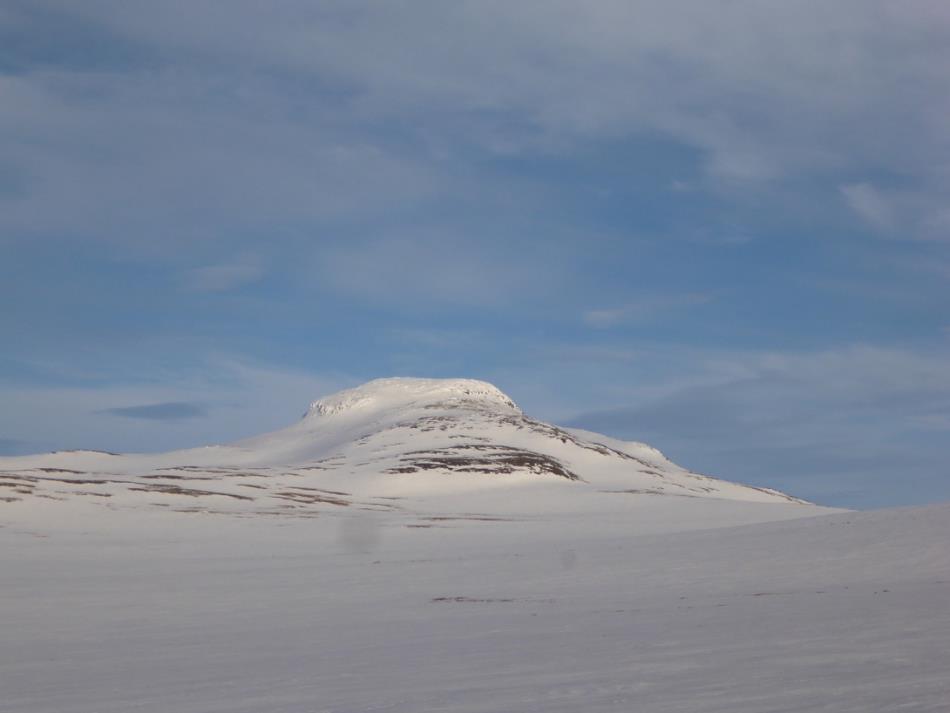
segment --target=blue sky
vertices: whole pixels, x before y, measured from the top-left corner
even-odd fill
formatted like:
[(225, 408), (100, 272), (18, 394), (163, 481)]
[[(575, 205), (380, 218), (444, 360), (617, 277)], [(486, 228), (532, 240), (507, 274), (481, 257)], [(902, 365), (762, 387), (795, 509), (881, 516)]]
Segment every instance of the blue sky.
[(0, 454), (60, 449), (161, 450), (224, 441), (287, 425), (323, 394), (383, 375), (466, 376), (491, 380), (537, 417), (652, 443), (683, 465), (719, 476), (782, 489), (824, 503), (860, 508), (950, 499), (950, 71), (950, 10), (945, 2), (515, 2), (79, 2), (7, 1), (0, 16)]

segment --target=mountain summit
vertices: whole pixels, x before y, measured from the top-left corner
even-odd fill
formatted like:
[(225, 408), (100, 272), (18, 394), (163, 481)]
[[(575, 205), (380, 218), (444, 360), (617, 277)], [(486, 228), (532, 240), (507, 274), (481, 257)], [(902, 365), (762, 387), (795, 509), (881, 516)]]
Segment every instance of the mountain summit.
[(521, 412), (513, 400), (492, 384), (482, 381), (470, 379), (431, 379), (396, 377), (373, 380), (355, 388), (345, 390), (313, 402), (306, 417), (331, 415), (356, 410), (387, 410), (425, 405), (434, 406), (438, 405), (455, 406), (460, 408), (477, 406), (506, 408)]
[(302, 517), (346, 507), (412, 513), (423, 511), (537, 515), (554, 510), (613, 510), (656, 497), (794, 504), (803, 502), (773, 490), (731, 483), (683, 469), (650, 446), (575, 429), (561, 428), (526, 416), (510, 397), (488, 382), (466, 379), (383, 378), (314, 401), (301, 421), (282, 430), (229, 444), (157, 454), (121, 455), (83, 451), (0, 459), (0, 501), (12, 506), (45, 499), (96, 502), (113, 508), (168, 509), (189, 512), (251, 512)]

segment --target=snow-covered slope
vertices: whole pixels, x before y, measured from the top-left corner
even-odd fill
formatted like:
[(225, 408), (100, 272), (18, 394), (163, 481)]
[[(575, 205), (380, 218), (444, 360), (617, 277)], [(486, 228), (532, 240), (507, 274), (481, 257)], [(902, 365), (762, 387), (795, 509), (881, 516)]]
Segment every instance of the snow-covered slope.
[(774, 491), (741, 485), (696, 474), (673, 464), (655, 449), (640, 443), (619, 441), (584, 431), (559, 428), (527, 417), (511, 399), (491, 384), (472, 379), (380, 379), (315, 401), (301, 421), (283, 430), (230, 444), (159, 454), (123, 455), (83, 451), (0, 459), (0, 505), (31, 508), (44, 501), (85, 501), (117, 509), (123, 508), (303, 516), (346, 507), (403, 512), (408, 517), (424, 514), (533, 515), (562, 511), (618, 511), (645, 497), (672, 496), (792, 505), (801, 509), (797, 516), (809, 514), (810, 508), (798, 500)]
[[(85, 508), (86, 517), (71, 522), (77, 504), (50, 503), (64, 515), (56, 521), (9, 523), (0, 529), (0, 621), (0, 713), (275, 713), (326, 712), (567, 713), (788, 713), (795, 710), (840, 713), (946, 712), (950, 695), (950, 548), (950, 508), (837, 514), (736, 527), (721, 526), (775, 506), (717, 499), (655, 497), (615, 519), (557, 512), (542, 519), (434, 519), (409, 526), (396, 513), (348, 509), (314, 518), (242, 518)], [(717, 529), (688, 531), (706, 518)]]

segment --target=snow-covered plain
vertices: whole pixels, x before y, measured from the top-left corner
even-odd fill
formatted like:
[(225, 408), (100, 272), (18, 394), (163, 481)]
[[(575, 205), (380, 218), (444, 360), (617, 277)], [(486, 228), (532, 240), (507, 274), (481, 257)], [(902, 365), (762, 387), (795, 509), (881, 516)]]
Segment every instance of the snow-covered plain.
[(714, 480), (680, 469), (650, 447), (549, 426), (525, 417), (504, 394), (479, 381), (386, 380), (319, 401), (296, 427), (236, 444), (160, 455), (121, 456), (81, 452), (0, 460), (0, 712), (413, 711), (947, 711), (950, 705), (950, 506), (858, 513), (827, 510), (774, 493)]

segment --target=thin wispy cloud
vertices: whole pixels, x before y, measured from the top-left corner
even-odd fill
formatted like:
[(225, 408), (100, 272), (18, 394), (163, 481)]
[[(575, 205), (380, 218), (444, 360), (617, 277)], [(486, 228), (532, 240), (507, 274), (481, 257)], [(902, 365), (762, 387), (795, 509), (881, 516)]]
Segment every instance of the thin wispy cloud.
[(322, 284), (331, 286), (343, 294), (384, 304), (413, 303), (425, 309), (440, 309), (447, 305), (503, 305), (516, 298), (535, 299), (557, 288), (559, 263), (549, 255), (539, 255), (526, 261), (506, 240), (467, 240), (450, 232), (422, 230), (401, 235), (389, 235), (368, 241), (354, 241), (319, 253), (313, 263), (314, 273), (320, 276)]
[(936, 241), (950, 241), (950, 210), (946, 205), (946, 192), (941, 187), (936, 194), (929, 190), (893, 189), (886, 190), (867, 183), (841, 185), (840, 190), (849, 208), (873, 231), (887, 236), (905, 239)]
[(887, 196), (873, 186), (867, 183), (859, 183), (841, 186), (840, 189), (848, 205), (859, 217), (873, 228), (882, 231), (892, 230), (896, 224), (896, 217), (893, 205)]
[(660, 318), (665, 314), (679, 310), (709, 303), (715, 298), (713, 294), (695, 293), (679, 295), (662, 295), (645, 297), (635, 301), (626, 303), (618, 307), (605, 309), (590, 310), (584, 313), (583, 320), (588, 326), (601, 329), (605, 329), (630, 324), (634, 324)]
[(263, 277), (264, 269), (253, 261), (238, 261), (194, 268), (185, 272), (183, 276), (183, 282), (186, 289), (198, 292), (227, 292), (254, 283)]
[(102, 412), (108, 414), (128, 418), (155, 421), (176, 421), (201, 417), (205, 417), (208, 413), (207, 409), (203, 404), (186, 402), (164, 402), (166, 403), (148, 404), (109, 408)]

